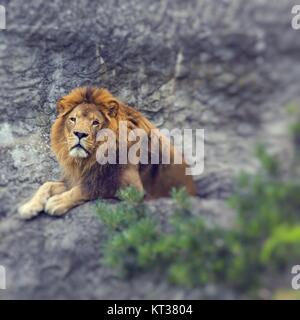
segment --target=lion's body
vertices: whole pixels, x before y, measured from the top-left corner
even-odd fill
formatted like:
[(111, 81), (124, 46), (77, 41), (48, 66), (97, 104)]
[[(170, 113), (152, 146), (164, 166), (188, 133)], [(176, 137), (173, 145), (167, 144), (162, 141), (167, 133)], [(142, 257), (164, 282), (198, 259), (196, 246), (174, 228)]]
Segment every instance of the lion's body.
[[(185, 187), (189, 194), (195, 195), (196, 191), (192, 178), (185, 174), (186, 165), (184, 161), (180, 164), (139, 164), (100, 164), (97, 160), (96, 154), (100, 143), (96, 138), (97, 130), (104, 128), (110, 129), (118, 135), (120, 121), (126, 121), (128, 130), (137, 129), (143, 129), (151, 142), (151, 133), (156, 127), (139, 112), (119, 101), (104, 89), (82, 87), (74, 90), (58, 102), (57, 108), (59, 114), (51, 129), (51, 143), (52, 149), (63, 171), (62, 182), (65, 192), (61, 193), (62, 187), (49, 186), (45, 190), (43, 200), (35, 199), (40, 204), (35, 206), (45, 210), (52, 214), (63, 214), (72, 207), (85, 201), (98, 198), (114, 198), (119, 189), (126, 186), (133, 186), (140, 190), (145, 192), (148, 199), (168, 196), (173, 187)], [(159, 153), (170, 142), (163, 136), (159, 135)], [(36, 215), (35, 210), (29, 210), (30, 203), (27, 203), (27, 210), (23, 208), (23, 217)], [(169, 144), (171, 162), (176, 152), (173, 146)], [(84, 133), (85, 137), (81, 140), (74, 136), (79, 131)], [(121, 141), (117, 140), (117, 150)], [(68, 204), (63, 206), (64, 198)], [(31, 200), (31, 207), (34, 201), (35, 197)], [(128, 141), (129, 137), (122, 137)], [(22, 214), (22, 207), (20, 213)]]

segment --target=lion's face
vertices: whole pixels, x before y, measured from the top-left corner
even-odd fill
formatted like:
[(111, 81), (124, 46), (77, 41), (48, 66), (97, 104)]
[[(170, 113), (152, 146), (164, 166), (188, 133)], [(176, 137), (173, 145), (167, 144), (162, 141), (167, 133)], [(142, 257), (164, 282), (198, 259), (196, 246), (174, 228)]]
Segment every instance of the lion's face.
[(65, 124), (65, 135), (70, 156), (76, 158), (87, 158), (92, 154), (96, 147), (96, 139), (98, 131), (103, 127), (105, 121), (104, 117), (94, 104), (81, 104), (76, 107), (68, 114), (66, 115)]

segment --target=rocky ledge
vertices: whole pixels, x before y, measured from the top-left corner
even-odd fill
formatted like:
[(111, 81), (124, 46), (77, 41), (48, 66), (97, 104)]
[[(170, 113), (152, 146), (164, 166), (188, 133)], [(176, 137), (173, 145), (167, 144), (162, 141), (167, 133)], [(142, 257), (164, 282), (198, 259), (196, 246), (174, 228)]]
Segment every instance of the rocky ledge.
[[(148, 0), (104, 1), (91, 0), (71, 1), (28, 1), (12, 0), (5, 1), (7, 16), (7, 30), (0, 31), (0, 203), (0, 264), (5, 266), (7, 271), (7, 290), (0, 292), (0, 299), (44, 298), (60, 299), (117, 298), (193, 298), (233, 298), (237, 295), (229, 289), (213, 285), (191, 290), (176, 288), (153, 274), (141, 274), (129, 280), (120, 278), (101, 264), (100, 244), (103, 239), (103, 226), (93, 213), (94, 203), (88, 203), (73, 210), (63, 218), (53, 218), (43, 215), (29, 222), (18, 220), (16, 209), (41, 183), (59, 176), (57, 165), (49, 147), (49, 128), (55, 116), (55, 101), (75, 86), (92, 85), (106, 87), (119, 97), (142, 112), (161, 128), (205, 128), (205, 169), (203, 174), (197, 177), (198, 195), (193, 201), (195, 213), (215, 220), (225, 227), (230, 224), (233, 213), (228, 210), (223, 201), (233, 190), (233, 178), (241, 170), (256, 170), (257, 164), (252, 152), (256, 143), (263, 142), (271, 149), (284, 157), (290, 152), (286, 137), (288, 118), (285, 106), (289, 103), (300, 100), (299, 87), (300, 72), (299, 55), (300, 46), (299, 35), (290, 26), (292, 1), (276, 2), (265, 0), (242, 1), (170, 0), (152, 1)], [(163, 217), (170, 212), (170, 200), (164, 199), (149, 203)]]

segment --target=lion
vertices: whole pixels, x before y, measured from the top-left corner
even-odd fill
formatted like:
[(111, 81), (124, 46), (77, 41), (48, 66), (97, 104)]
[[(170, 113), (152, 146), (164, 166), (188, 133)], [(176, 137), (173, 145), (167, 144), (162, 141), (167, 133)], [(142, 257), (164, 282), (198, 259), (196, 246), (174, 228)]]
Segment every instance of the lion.
[[(129, 186), (133, 187), (145, 194), (145, 199), (152, 199), (169, 196), (172, 187), (184, 187), (190, 195), (196, 195), (196, 189), (192, 177), (185, 174), (186, 165), (184, 161), (180, 164), (150, 164), (132, 163), (124, 164), (100, 164), (97, 160), (97, 150), (102, 142), (97, 140), (97, 133), (102, 129), (107, 128), (117, 133), (120, 121), (126, 121), (128, 129), (143, 129), (151, 140), (151, 130), (157, 128), (138, 111), (122, 102), (111, 94), (107, 89), (92, 87), (80, 87), (73, 90), (67, 95), (57, 101), (57, 117), (52, 126), (50, 135), (51, 141), (51, 147), (62, 169), (62, 176), (60, 181), (49, 181), (43, 184), (29, 201), (20, 207), (18, 211), (22, 218), (27, 219), (34, 217), (43, 211), (50, 215), (57, 216), (63, 215), (72, 208), (90, 200), (116, 198), (119, 189)], [(160, 152), (163, 146), (168, 143), (167, 138), (159, 136)], [(171, 159), (177, 152), (171, 143)]]

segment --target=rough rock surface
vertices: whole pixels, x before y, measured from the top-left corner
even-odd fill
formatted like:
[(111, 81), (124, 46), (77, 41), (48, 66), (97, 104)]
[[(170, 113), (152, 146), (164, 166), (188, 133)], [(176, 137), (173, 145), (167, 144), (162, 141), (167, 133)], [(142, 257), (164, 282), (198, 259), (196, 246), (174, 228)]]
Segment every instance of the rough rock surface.
[[(3, 1), (7, 12), (7, 30), (0, 32), (0, 255), (0, 264), (6, 266), (8, 290), (0, 292), (0, 298), (59, 298), (231, 298), (236, 295), (230, 290), (213, 286), (191, 290), (178, 289), (150, 274), (140, 275), (130, 280), (123, 280), (101, 265), (100, 244), (102, 240), (101, 224), (93, 214), (93, 204), (89, 203), (73, 210), (63, 218), (55, 219), (43, 215), (30, 222), (20, 221), (16, 216), (16, 208), (44, 181), (56, 178), (59, 173), (55, 160), (49, 149), (49, 128), (55, 116), (55, 101), (73, 87), (90, 84), (106, 87), (122, 99), (140, 110), (162, 128), (205, 128), (205, 171), (197, 178), (199, 197), (194, 200), (195, 212), (210, 217), (215, 217), (217, 222), (228, 224), (232, 216), (222, 201), (232, 190), (234, 175), (242, 169), (254, 170), (257, 164), (253, 156), (253, 148), (257, 142), (264, 142), (274, 151), (280, 151), (284, 158), (289, 151), (285, 133), (288, 118), (284, 105), (300, 99), (299, 86), (300, 73), (299, 54), (300, 47), (299, 34), (290, 26), (292, 1), (194, 0), (167, 0), (155, 1), (145, 0), (107, 1), (89, 0), (71, 1), (12, 0)], [(160, 208), (161, 215), (170, 212), (170, 200), (160, 200), (151, 204)]]

